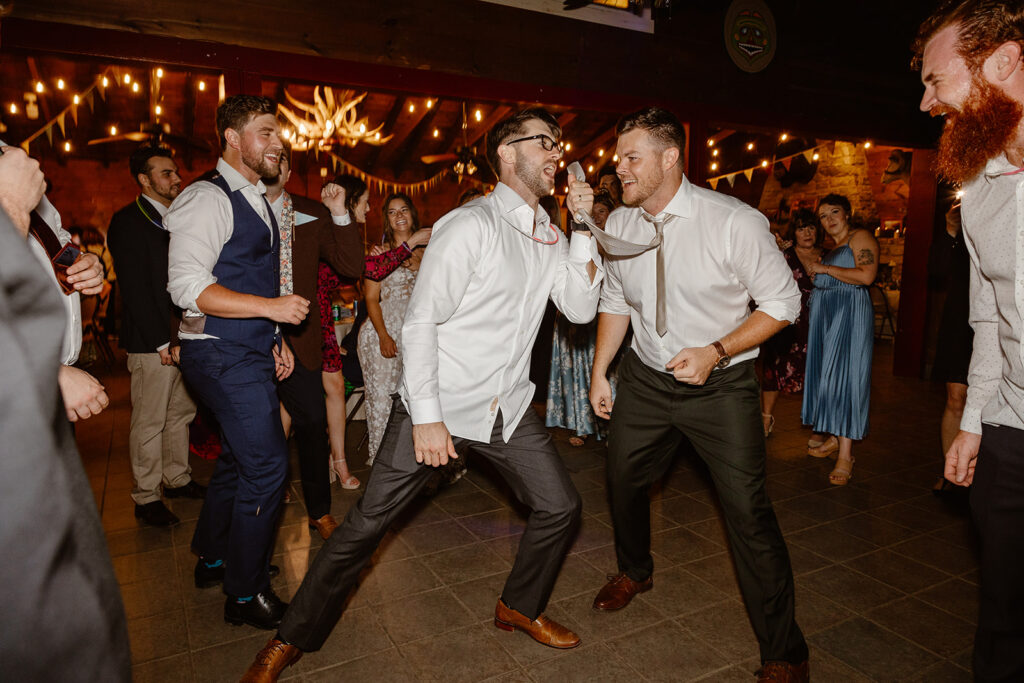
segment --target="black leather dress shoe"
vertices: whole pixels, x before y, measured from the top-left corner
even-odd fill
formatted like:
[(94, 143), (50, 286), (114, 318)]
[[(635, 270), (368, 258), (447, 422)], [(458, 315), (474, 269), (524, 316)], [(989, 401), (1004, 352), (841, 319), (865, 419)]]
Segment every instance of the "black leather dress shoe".
[[(225, 568), (223, 563), (214, 567), (207, 567), (201, 558), (197, 563), (194, 570), (194, 579), (196, 588), (201, 589), (211, 588), (222, 583), (224, 579)], [(278, 566), (272, 564), (268, 566), (268, 574), (272, 578), (278, 575), (280, 571)]]
[(179, 518), (168, 509), (161, 500), (157, 500), (143, 505), (135, 505), (134, 513), (135, 517), (144, 523), (153, 526), (165, 527), (175, 525), (180, 522)]
[(269, 588), (263, 592), (256, 594), (249, 602), (239, 603), (233, 596), (228, 596), (225, 603), (224, 616), (226, 622), (235, 625), (247, 624), (265, 630), (275, 630), (280, 624), (288, 605), (279, 599), (270, 587)]
[(207, 488), (198, 484), (194, 481), (190, 481), (186, 485), (179, 487), (164, 487), (164, 495), (168, 498), (180, 498), (205, 499)]

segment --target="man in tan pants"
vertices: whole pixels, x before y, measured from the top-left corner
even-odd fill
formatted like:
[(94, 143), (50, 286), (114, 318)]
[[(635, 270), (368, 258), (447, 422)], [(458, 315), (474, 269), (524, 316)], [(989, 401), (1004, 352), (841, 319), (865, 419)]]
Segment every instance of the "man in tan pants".
[(172, 326), (176, 313), (167, 290), (169, 235), (162, 225), (162, 217), (180, 190), (181, 181), (170, 151), (162, 147), (146, 145), (133, 153), (130, 162), (131, 171), (143, 193), (113, 216), (107, 238), (122, 285), (123, 315), (120, 344), (128, 350), (128, 368), (131, 373), (132, 412), (129, 441), (134, 483), (132, 497), (135, 502), (135, 516), (151, 526), (168, 526), (178, 523), (178, 518), (162, 503), (160, 487), (162, 481), (166, 497), (204, 498), (206, 489), (191, 480), (188, 462), (188, 426), (194, 416), (196, 408), (186, 389), (182, 376), (176, 365), (179, 346)]

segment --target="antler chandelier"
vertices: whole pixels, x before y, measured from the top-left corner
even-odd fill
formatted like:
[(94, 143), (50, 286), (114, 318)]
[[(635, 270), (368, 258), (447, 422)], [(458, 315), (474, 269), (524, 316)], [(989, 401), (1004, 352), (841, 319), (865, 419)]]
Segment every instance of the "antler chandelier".
[(314, 101), (310, 104), (298, 101), (285, 90), (285, 98), (303, 114), (298, 114), (283, 104), (279, 104), (279, 111), (294, 128), (284, 131), (283, 135), (297, 152), (311, 149), (329, 151), (336, 143), (354, 147), (361, 142), (379, 146), (389, 141), (392, 135), (382, 136), (383, 124), (370, 130), (367, 117), (358, 118), (357, 105), (367, 96), (365, 92), (357, 96), (353, 90), (342, 90), (335, 94), (331, 87), (324, 87), (324, 96), (320, 96), (320, 86), (316, 86), (313, 93)]

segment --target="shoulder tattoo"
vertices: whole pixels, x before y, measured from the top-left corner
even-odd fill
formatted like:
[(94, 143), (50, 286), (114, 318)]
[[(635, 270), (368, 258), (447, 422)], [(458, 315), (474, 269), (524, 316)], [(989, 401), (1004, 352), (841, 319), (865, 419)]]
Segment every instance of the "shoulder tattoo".
[(870, 249), (861, 249), (857, 257), (857, 265), (873, 265), (875, 262), (874, 252)]

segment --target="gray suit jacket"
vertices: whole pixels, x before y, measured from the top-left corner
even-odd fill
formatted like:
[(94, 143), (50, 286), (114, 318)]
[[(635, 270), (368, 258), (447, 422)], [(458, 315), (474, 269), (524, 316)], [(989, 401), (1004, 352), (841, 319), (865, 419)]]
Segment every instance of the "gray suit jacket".
[(58, 390), (57, 377), (66, 314), (52, 282), (6, 214), (0, 211), (0, 554), (0, 678), (15, 681), (130, 681), (130, 663), (123, 605), (94, 500)]

